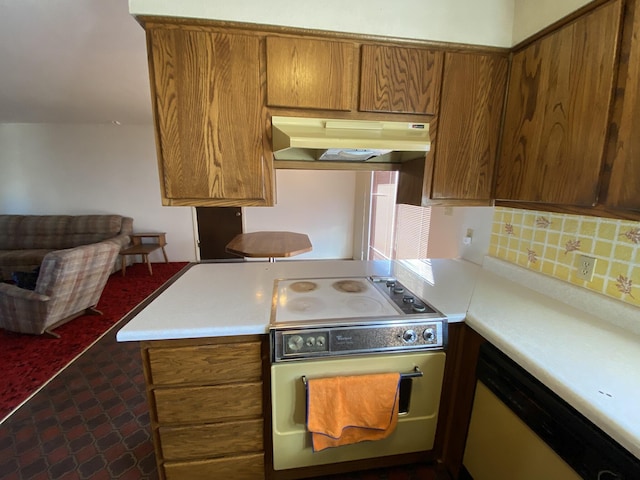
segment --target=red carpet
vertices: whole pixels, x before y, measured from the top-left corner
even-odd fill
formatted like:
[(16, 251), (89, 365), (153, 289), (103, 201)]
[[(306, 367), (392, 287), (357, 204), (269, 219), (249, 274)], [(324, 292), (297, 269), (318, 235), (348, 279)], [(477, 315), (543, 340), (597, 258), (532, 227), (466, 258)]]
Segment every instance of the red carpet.
[(144, 264), (136, 264), (127, 268), (125, 278), (119, 272), (111, 274), (97, 307), (104, 315), (100, 316), (90, 315), (81, 316), (54, 330), (62, 337), (58, 339), (47, 336), (34, 336), (10, 332), (0, 329), (0, 370), (2, 374), (2, 388), (0, 392), (0, 420), (1, 420), (87, 348), (140, 303), (187, 264), (180, 262), (165, 263), (154, 263), (152, 277)]

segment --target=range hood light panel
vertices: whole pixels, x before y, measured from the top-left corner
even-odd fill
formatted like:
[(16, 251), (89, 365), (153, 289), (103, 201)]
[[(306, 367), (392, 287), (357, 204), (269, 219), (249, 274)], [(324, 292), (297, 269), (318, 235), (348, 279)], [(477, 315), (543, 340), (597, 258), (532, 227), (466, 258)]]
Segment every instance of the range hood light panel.
[(319, 158), (320, 161), (365, 161), (370, 159), (376, 157), (390, 153), (393, 150), (371, 149), (328, 149), (322, 153)]

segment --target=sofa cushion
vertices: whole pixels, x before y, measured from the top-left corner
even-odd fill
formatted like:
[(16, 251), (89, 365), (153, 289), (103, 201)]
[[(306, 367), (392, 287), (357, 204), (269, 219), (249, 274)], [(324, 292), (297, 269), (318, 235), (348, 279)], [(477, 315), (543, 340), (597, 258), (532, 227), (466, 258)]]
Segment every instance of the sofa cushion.
[[(18, 267), (19, 266), (33, 265), (34, 267), (41, 264), (42, 261), (47, 254), (53, 250), (50, 249), (32, 249), (28, 250), (0, 250), (0, 266), (8, 268), (14, 266)], [(14, 268), (15, 271), (18, 268)]]
[(47, 254), (53, 250), (46, 249), (35, 249), (33, 250), (0, 250), (0, 280), (7, 280), (11, 279), (12, 273), (16, 271), (28, 271), (33, 269), (40, 265)]
[(68, 221), (66, 216), (4, 215), (0, 217), (0, 250), (19, 249), (56, 249), (62, 242)]
[(120, 232), (122, 224), (122, 215), (80, 215), (76, 216), (66, 215), (0, 215), (0, 250), (37, 249), (55, 250), (69, 248), (91, 243), (95, 243), (115, 236)]
[(122, 225), (122, 217), (119, 215), (83, 215), (72, 217), (69, 221), (66, 234), (68, 244), (67, 248), (99, 242), (116, 236), (121, 231)]

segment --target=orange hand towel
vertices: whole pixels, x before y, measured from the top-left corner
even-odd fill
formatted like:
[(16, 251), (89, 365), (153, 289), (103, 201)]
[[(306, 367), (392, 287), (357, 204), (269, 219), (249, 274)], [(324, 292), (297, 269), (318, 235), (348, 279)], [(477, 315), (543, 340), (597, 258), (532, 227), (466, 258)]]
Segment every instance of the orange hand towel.
[(377, 440), (385, 438), (393, 432), (397, 424), (398, 416), (398, 401), (400, 377), (399, 373), (378, 374), (310, 379), (307, 385), (307, 428), (312, 434), (313, 451), (319, 451), (331, 447), (346, 445), (368, 440)]

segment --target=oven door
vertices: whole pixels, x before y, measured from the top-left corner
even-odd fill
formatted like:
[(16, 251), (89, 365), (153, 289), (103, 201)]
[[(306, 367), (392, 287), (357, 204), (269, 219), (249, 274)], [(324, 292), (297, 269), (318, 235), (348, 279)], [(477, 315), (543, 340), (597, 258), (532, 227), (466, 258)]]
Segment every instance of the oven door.
[[(434, 442), (445, 363), (445, 353), (441, 351), (403, 354), (382, 354), (279, 363), (271, 365), (271, 374), (273, 458), (274, 470), (281, 470), (431, 450)], [(423, 376), (403, 380), (401, 384), (401, 397), (409, 393), (405, 401), (401, 401), (401, 411), (396, 429), (389, 437), (381, 440), (337, 447), (315, 452), (311, 449), (311, 437), (306, 428), (306, 389), (301, 377), (313, 378), (391, 372), (408, 373), (413, 372), (416, 366), (423, 372)]]

